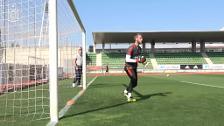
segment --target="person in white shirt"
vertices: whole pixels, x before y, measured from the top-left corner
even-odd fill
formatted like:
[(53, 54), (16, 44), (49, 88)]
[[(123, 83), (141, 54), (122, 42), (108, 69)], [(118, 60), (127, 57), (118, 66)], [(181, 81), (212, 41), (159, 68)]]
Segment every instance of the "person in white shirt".
[(73, 82), (72, 86), (74, 87), (79, 86), (77, 87), (82, 87), (81, 83), (82, 69), (82, 49), (80, 46), (78, 49), (78, 52), (75, 57), (73, 61), (74, 66), (75, 70), (75, 75), (76, 75)]

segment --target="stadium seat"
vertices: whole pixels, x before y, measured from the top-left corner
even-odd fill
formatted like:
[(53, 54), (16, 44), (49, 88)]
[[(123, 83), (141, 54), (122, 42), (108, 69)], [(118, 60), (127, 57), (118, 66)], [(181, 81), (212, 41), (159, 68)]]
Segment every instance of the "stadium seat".
[(104, 66), (107, 65), (111, 68), (119, 68), (123, 67), (125, 58), (125, 53), (102, 53), (102, 63)]
[[(102, 53), (102, 62), (104, 63), (102, 63), (104, 66), (107, 65), (110, 67), (108, 68), (122, 68), (124, 67), (125, 59), (125, 55), (127, 54), (123, 53)], [(148, 68), (150, 68), (151, 70), (152, 66), (150, 61), (150, 57), (148, 56), (146, 56), (146, 60), (150, 62), (149, 63), (147, 67)], [(143, 68), (145, 67), (141, 64), (139, 64), (139, 68)]]
[(156, 53), (155, 56), (158, 63), (159, 64), (181, 64), (185, 65), (194, 64), (207, 64), (206, 62), (200, 53)]
[(214, 64), (224, 64), (224, 53), (222, 52), (210, 52), (206, 54), (208, 55), (208, 56)]
[(96, 53), (88, 53), (86, 58), (87, 60), (87, 64), (93, 66), (97, 65), (96, 64)]

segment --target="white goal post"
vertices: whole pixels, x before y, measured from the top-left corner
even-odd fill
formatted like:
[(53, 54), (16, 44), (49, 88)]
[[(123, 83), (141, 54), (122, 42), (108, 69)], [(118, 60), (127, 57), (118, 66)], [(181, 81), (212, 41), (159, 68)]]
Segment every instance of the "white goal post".
[[(49, 75), (50, 80), (49, 80), (50, 100), (50, 115), (51, 123), (57, 123), (58, 121), (58, 112), (59, 114), (58, 107), (58, 80), (57, 76), (58, 70), (57, 72), (58, 62), (58, 33), (57, 28), (58, 30), (57, 19), (58, 19), (57, 14), (57, 0), (49, 0), (49, 44)], [(72, 0), (67, 0), (68, 3), (73, 13), (81, 28), (82, 32), (82, 39), (83, 59), (83, 90), (87, 89), (86, 88), (86, 32), (80, 19), (77, 11)]]
[(48, 12), (49, 16), (49, 83), (50, 101), (50, 116), (51, 122), (57, 123), (58, 121), (58, 80), (57, 76), (58, 72), (58, 44), (57, 27), (58, 29), (57, 22), (57, 0), (49, 0), (49, 8)]

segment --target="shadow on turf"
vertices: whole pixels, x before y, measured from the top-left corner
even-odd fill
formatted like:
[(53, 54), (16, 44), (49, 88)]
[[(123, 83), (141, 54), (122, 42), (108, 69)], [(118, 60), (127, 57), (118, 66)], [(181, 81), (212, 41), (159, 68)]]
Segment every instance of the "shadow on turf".
[(94, 84), (96, 85), (92, 85), (88, 88), (99, 88), (112, 87), (118, 87), (122, 85), (114, 84)]
[[(135, 90), (133, 90), (133, 94), (134, 93), (140, 97), (140, 100), (145, 98), (149, 98), (153, 96), (167, 96), (168, 94), (172, 94), (172, 92), (169, 92), (157, 93), (147, 95), (143, 95)], [(122, 85), (127, 88), (128, 86), (125, 84)], [(138, 99), (138, 101), (139, 101), (139, 100)]]
[[(80, 115), (89, 113), (98, 111), (108, 109), (114, 108), (127, 104), (131, 104), (127, 102), (121, 102), (123, 103), (113, 104), (115, 105), (106, 106), (102, 107), (89, 110), (86, 111), (73, 114), (64, 116), (65, 117), (60, 118), (60, 120), (64, 118), (67, 118)], [(172, 94), (172, 92), (168, 92), (156, 93), (146, 95), (142, 95), (142, 94), (134, 90), (133, 91), (137, 96), (138, 94), (139, 100), (138, 98), (136, 103), (141, 102), (139, 101), (143, 101), (155, 96), (167, 96), (168, 94)], [(125, 84), (124, 86), (126, 86)]]

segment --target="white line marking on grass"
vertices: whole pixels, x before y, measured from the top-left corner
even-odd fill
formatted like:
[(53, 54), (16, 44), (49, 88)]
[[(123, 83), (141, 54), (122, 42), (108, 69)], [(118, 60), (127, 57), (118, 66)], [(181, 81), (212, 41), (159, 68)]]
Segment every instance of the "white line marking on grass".
[[(65, 114), (69, 109), (72, 105), (65, 105), (65, 107), (60, 110), (59, 114), (59, 118), (63, 117)], [(76, 101), (83, 95), (86, 90), (85, 88), (85, 90), (81, 90), (78, 94), (73, 97), (72, 100)], [(95, 81), (97, 77), (95, 77), (87, 84), (87, 88)]]
[[(87, 88), (78, 92), (78, 94), (73, 97), (72, 100), (76, 102), (77, 102), (77, 101), (84, 93), (87, 89), (97, 78), (97, 76), (95, 77), (87, 84)], [(71, 107), (73, 105), (67, 105), (67, 103), (64, 107), (64, 108), (61, 109), (59, 113), (59, 119), (62, 118)], [(50, 122), (46, 125), (49, 126), (54, 126), (58, 123), (54, 123)]]
[(193, 82), (187, 81), (179, 81), (181, 82), (190, 84), (194, 85), (198, 85), (203, 86), (216, 88), (220, 88), (224, 89), (224, 87), (220, 86), (216, 86), (205, 84)]

